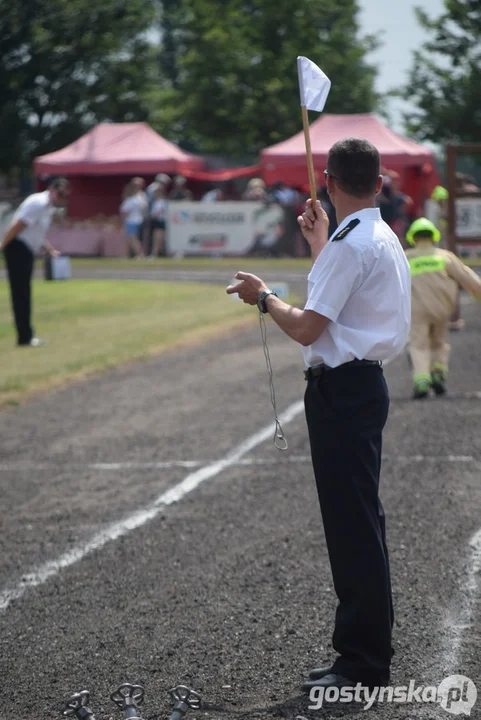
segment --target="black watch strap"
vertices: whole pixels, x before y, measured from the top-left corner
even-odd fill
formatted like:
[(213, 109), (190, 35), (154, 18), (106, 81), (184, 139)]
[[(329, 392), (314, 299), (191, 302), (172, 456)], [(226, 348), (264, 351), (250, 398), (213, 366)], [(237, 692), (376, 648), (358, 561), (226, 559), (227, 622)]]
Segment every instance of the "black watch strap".
[(270, 295), (274, 295), (278, 298), (277, 292), (267, 289), (259, 294), (257, 301), (258, 307), (261, 313), (266, 314), (268, 310), (266, 303), (266, 298)]

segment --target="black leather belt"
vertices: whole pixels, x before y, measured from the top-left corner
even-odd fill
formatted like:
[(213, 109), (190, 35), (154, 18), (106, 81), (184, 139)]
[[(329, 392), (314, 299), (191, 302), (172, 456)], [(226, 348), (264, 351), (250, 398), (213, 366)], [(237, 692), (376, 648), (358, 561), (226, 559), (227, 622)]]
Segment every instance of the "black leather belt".
[(353, 360), (333, 368), (323, 363), (317, 366), (311, 367), (304, 371), (304, 375), (306, 380), (321, 376), (331, 370), (343, 368), (374, 365), (381, 367), (382, 365), (382, 361), (362, 360), (355, 359)]

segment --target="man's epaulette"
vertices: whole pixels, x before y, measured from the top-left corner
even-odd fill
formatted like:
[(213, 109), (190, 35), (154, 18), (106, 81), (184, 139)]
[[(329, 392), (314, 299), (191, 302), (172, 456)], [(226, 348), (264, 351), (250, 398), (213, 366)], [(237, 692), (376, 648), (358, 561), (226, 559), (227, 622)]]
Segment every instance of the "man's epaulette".
[(357, 226), (360, 222), (359, 218), (355, 218), (349, 222), (347, 226), (346, 226), (336, 235), (332, 238), (331, 242), (337, 241), (342, 239)]

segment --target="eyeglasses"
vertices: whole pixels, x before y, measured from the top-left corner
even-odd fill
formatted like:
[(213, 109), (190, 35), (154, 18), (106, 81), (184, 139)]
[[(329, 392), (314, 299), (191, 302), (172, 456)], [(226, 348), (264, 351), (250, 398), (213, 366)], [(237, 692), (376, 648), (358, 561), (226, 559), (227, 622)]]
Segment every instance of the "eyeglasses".
[(325, 178), (330, 177), (334, 180), (338, 181), (338, 178), (331, 173), (326, 169), (324, 172)]

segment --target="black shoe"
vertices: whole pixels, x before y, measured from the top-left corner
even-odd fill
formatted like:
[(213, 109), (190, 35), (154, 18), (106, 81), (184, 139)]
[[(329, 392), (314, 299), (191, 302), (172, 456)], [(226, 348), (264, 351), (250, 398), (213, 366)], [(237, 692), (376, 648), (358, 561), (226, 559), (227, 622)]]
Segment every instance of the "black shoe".
[(332, 664), (331, 666), (327, 666), (319, 668), (312, 669), (309, 673), (309, 680), (316, 680), (321, 679), (328, 675), (333, 673)]
[(431, 375), (432, 382), (431, 386), (435, 394), (439, 396), (446, 394), (446, 377), (445, 373), (441, 370), (434, 370)]
[(445, 385), (444, 384), (440, 384), (433, 382), (432, 387), (434, 392), (437, 396), (441, 396), (446, 394), (447, 390)]
[(429, 396), (429, 392), (424, 390), (414, 389), (412, 397), (413, 400), (425, 399)]
[(314, 688), (326, 688), (333, 687), (340, 688), (344, 687), (355, 688), (356, 682), (336, 673), (332, 673), (332, 672), (319, 679), (315, 680), (310, 680), (304, 683), (301, 688), (304, 693), (309, 693)]

